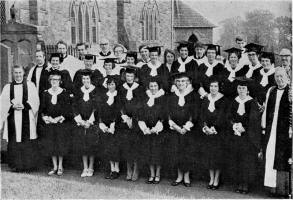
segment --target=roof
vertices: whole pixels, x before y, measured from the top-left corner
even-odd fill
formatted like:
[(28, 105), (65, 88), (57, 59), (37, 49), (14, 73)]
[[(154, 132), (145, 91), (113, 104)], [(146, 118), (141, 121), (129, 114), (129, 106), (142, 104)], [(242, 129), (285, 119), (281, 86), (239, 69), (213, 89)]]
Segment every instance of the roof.
[(212, 28), (217, 27), (199, 13), (185, 4), (180, 0), (175, 0), (174, 3), (174, 27), (177, 28), (190, 28), (188, 27), (197, 28)]

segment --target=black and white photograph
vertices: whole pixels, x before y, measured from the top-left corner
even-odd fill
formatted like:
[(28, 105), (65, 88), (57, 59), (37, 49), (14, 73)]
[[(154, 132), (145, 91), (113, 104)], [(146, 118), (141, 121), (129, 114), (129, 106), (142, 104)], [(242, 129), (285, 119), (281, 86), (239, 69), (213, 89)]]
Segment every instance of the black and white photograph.
[(0, 0), (0, 135), (1, 139), (0, 176), (1, 199), (293, 199), (292, 109), (292, 0)]

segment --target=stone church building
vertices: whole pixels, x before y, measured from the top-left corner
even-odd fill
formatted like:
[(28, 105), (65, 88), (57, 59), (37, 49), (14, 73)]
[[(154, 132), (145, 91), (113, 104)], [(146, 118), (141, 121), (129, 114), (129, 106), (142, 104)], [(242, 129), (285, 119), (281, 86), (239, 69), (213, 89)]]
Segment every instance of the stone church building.
[(214, 25), (193, 9), (188, 6), (188, 2), (184, 2), (180, 0), (56, 0), (31, 0), (5, 1), (1, 0), (1, 24), (9, 23), (10, 13), (13, 4), (16, 11), (16, 22), (36, 27), (38, 33), (47, 44), (54, 44), (61, 39), (73, 45), (79, 42), (85, 42), (93, 46), (99, 43), (100, 38), (105, 38), (109, 39), (111, 43), (121, 43), (132, 50), (136, 50), (141, 43), (156, 44), (160, 44), (167, 48), (174, 48), (175, 41), (182, 40), (186, 40), (193, 34), (200, 40), (208, 43), (212, 42), (213, 32)]

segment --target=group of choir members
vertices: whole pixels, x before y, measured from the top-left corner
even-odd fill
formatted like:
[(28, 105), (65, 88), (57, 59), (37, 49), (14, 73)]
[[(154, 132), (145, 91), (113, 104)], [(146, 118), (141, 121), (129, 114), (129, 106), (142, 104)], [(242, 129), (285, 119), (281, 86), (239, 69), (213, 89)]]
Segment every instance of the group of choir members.
[[(264, 185), (273, 188), (277, 188), (277, 174), (289, 171), (292, 151), (292, 142), (289, 134), (292, 129), (290, 122), (290, 100), (288, 75), (284, 67), (274, 68), (274, 53), (261, 51), (263, 46), (252, 43), (245, 46), (245, 52), (235, 47), (225, 50), (229, 54), (225, 63), (217, 60), (217, 45), (207, 45), (197, 42), (194, 46), (197, 55), (189, 56), (189, 42), (181, 41), (178, 46), (179, 58), (172, 50), (166, 49), (164, 53), (164, 63), (160, 63), (161, 47), (144, 45), (139, 48), (141, 59), (138, 63), (137, 52), (128, 52), (124, 60), (121, 55), (124, 51), (123, 45), (116, 45), (113, 50), (116, 57), (111, 56), (111, 52), (104, 49), (108, 41), (102, 39), (100, 57), (86, 53), (74, 67), (66, 50), (66, 43), (58, 43), (59, 53), (52, 53), (48, 65), (44, 59), (44, 52), (36, 51), (36, 66), (30, 70), (26, 82), (22, 66), (15, 66), (13, 71), (14, 81), (4, 87), (1, 96), (1, 126), (4, 121), (4, 139), (8, 140), (9, 166), (16, 170), (26, 170), (36, 166), (37, 148), (41, 151), (43, 156), (51, 157), (53, 166), (48, 175), (63, 175), (63, 160), (71, 150), (82, 158), (83, 168), (81, 177), (93, 176), (95, 157), (100, 157), (109, 164), (110, 172), (105, 175), (106, 179), (117, 179), (120, 175), (120, 162), (126, 161), (126, 181), (134, 181), (138, 179), (141, 166), (147, 165), (149, 169), (149, 177), (145, 182), (157, 184), (161, 181), (161, 171), (164, 162), (177, 171), (177, 177), (170, 185), (175, 186), (182, 184), (187, 187), (191, 186), (190, 173), (195, 165), (203, 165), (209, 172), (210, 179), (207, 188), (217, 190), (220, 185), (221, 172), (225, 164), (224, 154), (228, 153), (232, 160), (229, 164), (234, 171), (233, 180), (236, 192), (245, 194), (249, 193), (249, 186), (254, 179), (257, 159), (263, 158), (265, 162), (265, 176)], [(247, 54), (250, 63), (243, 66), (239, 65), (242, 54)]]

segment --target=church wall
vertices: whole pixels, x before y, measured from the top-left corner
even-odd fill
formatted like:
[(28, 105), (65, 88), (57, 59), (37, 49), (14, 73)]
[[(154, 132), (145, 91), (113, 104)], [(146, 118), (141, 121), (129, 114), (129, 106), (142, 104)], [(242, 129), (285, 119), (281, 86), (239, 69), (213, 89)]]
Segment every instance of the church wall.
[(213, 29), (211, 28), (175, 28), (175, 41), (184, 40), (188, 40), (189, 37), (194, 33), (201, 42), (206, 43), (212, 43), (213, 33)]

